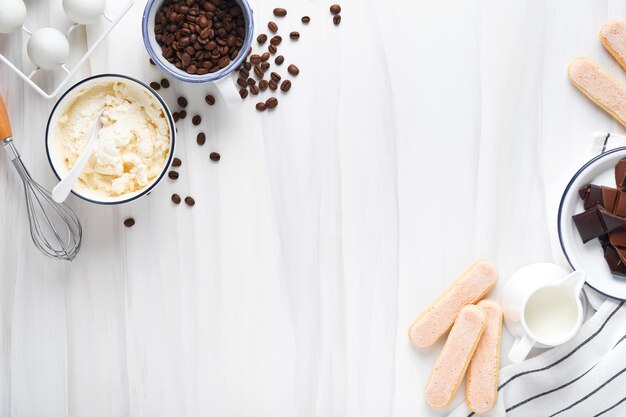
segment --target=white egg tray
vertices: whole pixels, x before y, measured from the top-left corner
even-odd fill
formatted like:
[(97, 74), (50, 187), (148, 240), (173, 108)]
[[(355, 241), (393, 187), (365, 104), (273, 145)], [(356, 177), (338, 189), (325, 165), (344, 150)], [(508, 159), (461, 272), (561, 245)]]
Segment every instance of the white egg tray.
[[(103, 29), (94, 39), (91, 38), (85, 51), (82, 55), (74, 56), (71, 65), (67, 62), (58, 66), (58, 69), (50, 70), (41, 68), (33, 63), (20, 65), (13, 62), (0, 51), (0, 60), (5, 64), (38, 93), (46, 99), (50, 99), (56, 97), (64, 88), (80, 68), (90, 57), (97, 48), (105, 39), (133, 5), (134, 0), (129, 0), (120, 10), (114, 13), (103, 12), (98, 22), (98, 27)], [(46, 77), (40, 77), (39, 81), (36, 80), (36, 75), (40, 72), (49, 72), (60, 73), (61, 77), (54, 77), (55, 83), (47, 92), (41, 84), (47, 83)], [(20, 40), (21, 46), (25, 44), (23, 37), (32, 37), (34, 32), (22, 25), (18, 29), (21, 33), (17, 36)], [(73, 23), (67, 30), (65, 36), (69, 40), (73, 31), (82, 25), (78, 23)], [(49, 45), (41, 45), (46, 50), (50, 50)], [(7, 36), (4, 34), (0, 33), (0, 37)], [(88, 2), (92, 0), (76, 0)]]

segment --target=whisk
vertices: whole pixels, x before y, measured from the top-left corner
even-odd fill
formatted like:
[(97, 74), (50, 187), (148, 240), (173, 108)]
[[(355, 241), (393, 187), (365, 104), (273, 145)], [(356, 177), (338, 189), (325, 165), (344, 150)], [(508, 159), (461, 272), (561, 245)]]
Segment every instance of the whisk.
[(32, 240), (37, 248), (45, 255), (54, 258), (72, 261), (76, 256), (80, 248), (82, 235), (82, 228), (76, 215), (67, 205), (56, 203), (52, 198), (50, 192), (32, 179), (21, 159), (18, 151), (13, 142), (11, 127), (8, 116), (2, 97), (0, 97), (0, 145), (4, 147), (23, 182)]

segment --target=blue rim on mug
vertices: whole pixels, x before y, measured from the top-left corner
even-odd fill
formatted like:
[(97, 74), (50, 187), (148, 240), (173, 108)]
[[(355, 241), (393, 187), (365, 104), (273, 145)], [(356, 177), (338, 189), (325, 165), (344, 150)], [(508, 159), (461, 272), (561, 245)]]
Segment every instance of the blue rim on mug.
[(86, 83), (95, 79), (111, 77), (120, 78), (131, 81), (142, 86), (154, 96), (163, 107), (168, 123), (170, 130), (170, 149), (167, 160), (160, 175), (147, 187), (131, 197), (123, 200), (115, 201), (108, 201), (96, 200), (80, 194), (72, 190), (71, 192), (78, 197), (89, 202), (102, 205), (118, 205), (133, 201), (149, 193), (164, 177), (173, 159), (176, 137), (176, 127), (170, 110), (165, 102), (153, 88), (143, 82), (126, 75), (111, 73), (105, 73), (92, 76), (84, 79), (75, 84), (66, 91), (56, 102), (51, 112), (46, 126), (45, 141), (46, 154), (50, 165), (54, 174), (59, 181), (62, 179), (56, 169), (51, 156), (49, 143), (51, 123), (58, 107), (63, 101), (66, 96), (78, 87)]
[(150, 39), (154, 39), (154, 32), (149, 30), (150, 22), (150, 17), (152, 10), (156, 5), (160, 6), (164, 0), (148, 0), (143, 13), (142, 20), (142, 35), (144, 44), (149, 55), (157, 67), (165, 73), (181, 81), (192, 83), (204, 83), (216, 81), (230, 74), (242, 64), (252, 43), (254, 31), (254, 21), (253, 12), (247, 0), (235, 0), (240, 6), (244, 15), (246, 26), (246, 35), (238, 57), (227, 66), (216, 72), (202, 75), (196, 75), (190, 74), (173, 66), (171, 68), (167, 65), (163, 63), (163, 58), (161, 54), (156, 52)]

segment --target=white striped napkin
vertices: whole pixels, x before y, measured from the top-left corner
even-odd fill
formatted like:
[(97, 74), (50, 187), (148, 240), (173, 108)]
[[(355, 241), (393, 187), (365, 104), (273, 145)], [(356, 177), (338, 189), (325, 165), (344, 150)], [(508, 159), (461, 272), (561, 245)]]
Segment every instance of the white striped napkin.
[[(626, 337), (626, 306), (614, 300), (609, 300), (587, 287), (586, 294), (590, 303), (597, 311), (572, 341), (519, 364), (509, 365), (501, 370), (497, 404), (488, 416), (554, 417), (583, 416), (626, 416), (626, 343), (622, 343)], [(589, 151), (589, 159), (607, 150), (626, 146), (626, 136), (608, 133), (595, 136)], [(475, 415), (463, 404), (451, 413), (449, 417), (469, 417)]]

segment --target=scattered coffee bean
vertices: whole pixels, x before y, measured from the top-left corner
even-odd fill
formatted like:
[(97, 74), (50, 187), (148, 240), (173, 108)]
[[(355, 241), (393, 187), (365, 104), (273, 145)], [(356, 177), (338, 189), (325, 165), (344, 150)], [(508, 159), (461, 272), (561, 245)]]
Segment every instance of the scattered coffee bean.
[(283, 80), (280, 86), (281, 91), (286, 92), (287, 92), (290, 90), (291, 86), (291, 81), (289, 80)]
[(259, 44), (263, 44), (267, 41), (268, 37), (266, 34), (261, 34), (257, 36), (257, 41)]
[(164, 78), (165, 79), (162, 79), (160, 83), (161, 85), (161, 87), (165, 88), (169, 88), (170, 84), (169, 80), (168, 80)]
[(268, 52), (264, 52), (261, 56), (262, 62), (268, 61), (270, 57), (270, 53)]
[(151, 82), (150, 85), (151, 88), (155, 90), (159, 90), (161, 87), (159, 83), (157, 82)]
[(149, 61), (150, 64), (152, 65), (156, 65), (154, 61), (150, 58)]
[(276, 8), (273, 10), (273, 14), (278, 17), (283, 17), (287, 15), (287, 10), (283, 8)]
[(210, 95), (207, 95), (205, 98), (205, 102), (209, 105), (214, 105), (216, 100), (215, 100), (214, 96)]
[(339, 25), (341, 22), (341, 15), (335, 15), (333, 18), (333, 22), (335, 25)]
[(260, 65), (260, 66), (263, 71), (267, 71), (270, 67), (270, 63), (266, 61), (267, 62), (262, 62)]
[(175, 167), (180, 167), (182, 164), (182, 160), (176, 157), (174, 159), (173, 157), (172, 166)]
[(284, 56), (282, 55), (280, 55), (276, 57), (275, 61), (274, 61), (276, 65), (282, 65), (284, 61)]
[(292, 64), (291, 63), (288, 67), (288, 71), (291, 75), (296, 76), (299, 74), (299, 69), (296, 65)]
[(178, 112), (174, 112), (172, 115), (173, 119), (175, 123), (179, 121), (180, 117)]
[(188, 104), (188, 102), (186, 98), (184, 97), (179, 97), (177, 100), (178, 105), (181, 107), (186, 108)]
[(244, 15), (241, 8), (236, 0), (193, 0), (177, 1), (166, 0), (155, 14), (154, 31), (156, 41), (161, 47), (161, 54), (166, 60), (180, 69), (190, 74), (197, 74), (201, 75), (216, 72), (230, 65), (240, 54), (246, 33), (246, 27)]
[(298, 40), (300, 37), (300, 36), (299, 32), (295, 31), (292, 31), (290, 34), (290, 39), (294, 40)]
[(192, 124), (196, 126), (200, 124), (201, 122), (201, 116), (197, 115), (194, 115), (192, 119)]
[(249, 70), (247, 70), (244, 68), (240, 70), (239, 73), (240, 78), (248, 79), (247, 78), (249, 77)]
[(212, 161), (217, 162), (221, 159), (221, 155), (219, 153), (215, 152), (211, 152), (209, 156)]
[(259, 83), (259, 88), (261, 91), (265, 91), (268, 87), (268, 85), (269, 85), (267, 80), (261, 80)]
[(168, 177), (173, 180), (175, 180), (179, 178), (179, 173), (176, 171), (172, 170), (168, 172)]
[(259, 87), (257, 85), (253, 85), (249, 87), (250, 91), (253, 95), (258, 95), (259, 93)]
[(184, 110), (181, 110), (179, 113), (180, 120), (181, 119), (185, 119), (187, 114), (188, 113)]
[(251, 71), (252, 66), (253, 65), (249, 62), (245, 62), (244, 64), (244, 68), (249, 71), (250, 69)]
[(259, 78), (263, 78), (264, 74), (264, 70), (258, 65), (257, 64), (254, 68), (254, 72), (257, 77)]
[(243, 99), (245, 99), (248, 95), (248, 90), (245, 88), (243, 88), (239, 90), (240, 97)]
[(282, 42), (282, 37), (279, 35), (274, 35), (270, 40), (270, 44), (277, 46), (278, 45)]
[(245, 88), (247, 86), (246, 79), (239, 77), (236, 82), (240, 87)]
[(173, 195), (172, 193), (171, 200), (172, 202), (177, 205), (180, 204), (181, 200), (181, 198), (178, 194), (174, 193)]
[(268, 109), (273, 109), (277, 107), (278, 105), (278, 99), (275, 97), (271, 97), (266, 100), (265, 104)]
[(206, 140), (206, 136), (204, 132), (200, 132), (199, 134), (198, 132), (197, 138), (196, 140), (197, 144), (201, 146), (205, 144)]
[(274, 91), (277, 90), (278, 86), (277, 82), (273, 79), (269, 81), (268, 85), (270, 89)]
[(306, 24), (310, 23), (310, 19), (311, 20), (309, 16), (304, 16), (301, 18), (301, 22), (304, 24)]
[(268, 50), (271, 54), (275, 54), (277, 51), (278, 50), (276, 45), (270, 44), (268, 48)]
[(195, 205), (195, 201), (192, 197), (188, 196), (184, 198), (184, 200), (187, 205), (190, 206), (190, 207)]
[(125, 227), (129, 228), (135, 225), (135, 220), (132, 218), (127, 218), (123, 223)]
[(256, 110), (261, 111), (265, 111), (267, 106), (266, 105), (264, 102), (260, 102), (256, 104)]
[(250, 87), (251, 86), (256, 84), (256, 81), (252, 78), (248, 78), (247, 83)]
[(261, 56), (257, 54), (254, 54), (250, 56), (250, 62), (252, 65), (256, 65), (262, 62)]
[(271, 79), (275, 81), (275, 82), (279, 82), (281, 79), (281, 75), (275, 72), (271, 72)]
[(270, 21), (268, 24), (268, 28), (271, 32), (276, 33), (278, 30), (278, 25), (274, 22)]
[(335, 15), (339, 14), (341, 11), (341, 6), (337, 4), (334, 4), (330, 6), (330, 12)]

